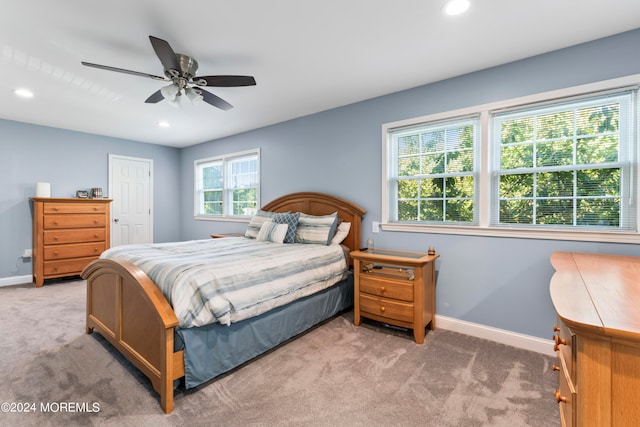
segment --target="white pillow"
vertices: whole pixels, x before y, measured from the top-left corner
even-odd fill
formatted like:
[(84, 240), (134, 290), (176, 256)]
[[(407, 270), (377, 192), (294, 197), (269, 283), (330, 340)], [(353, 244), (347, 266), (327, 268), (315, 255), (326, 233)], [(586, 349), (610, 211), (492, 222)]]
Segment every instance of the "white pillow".
[(350, 222), (343, 222), (339, 224), (335, 234), (331, 241), (331, 244), (338, 244), (342, 243), (347, 236), (349, 232), (351, 224)]
[(263, 241), (277, 243), (283, 244), (288, 228), (288, 224), (277, 224), (270, 220), (266, 220), (261, 226), (258, 234), (256, 238), (257, 241)]

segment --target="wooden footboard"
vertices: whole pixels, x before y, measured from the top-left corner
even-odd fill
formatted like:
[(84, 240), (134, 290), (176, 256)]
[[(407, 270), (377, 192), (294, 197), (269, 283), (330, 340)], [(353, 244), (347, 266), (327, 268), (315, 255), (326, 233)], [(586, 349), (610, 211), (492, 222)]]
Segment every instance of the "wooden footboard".
[(87, 280), (87, 306), (86, 329), (87, 333), (98, 332), (104, 337), (151, 380), (153, 387), (160, 395), (161, 405), (164, 412), (169, 414), (173, 409), (173, 381), (184, 376), (184, 364), (183, 351), (174, 352), (174, 329), (178, 324), (178, 320), (171, 307), (159, 289), (143, 271), (131, 263), (107, 259), (99, 259), (89, 264), (82, 273), (82, 277)]

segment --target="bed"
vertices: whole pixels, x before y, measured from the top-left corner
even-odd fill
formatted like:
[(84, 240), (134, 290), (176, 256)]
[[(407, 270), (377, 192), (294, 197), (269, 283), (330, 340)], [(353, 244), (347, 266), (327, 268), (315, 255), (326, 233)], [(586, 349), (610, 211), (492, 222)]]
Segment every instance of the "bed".
[[(116, 258), (101, 258), (88, 265), (81, 275), (87, 281), (87, 302), (86, 333), (98, 332), (150, 379), (153, 388), (159, 393), (162, 410), (166, 413), (172, 412), (174, 405), (174, 387), (180, 379), (187, 388), (194, 387), (238, 366), (348, 308), (353, 305), (353, 281), (350, 271), (337, 283), (300, 299), (281, 305), (259, 315), (225, 325), (217, 322), (195, 327), (181, 328), (177, 314), (161, 290), (142, 269), (131, 262)], [(270, 212), (302, 212), (309, 215), (322, 216), (337, 212), (338, 220), (352, 224), (342, 245), (350, 250), (357, 250), (361, 244), (361, 220), (366, 211), (345, 199), (317, 192), (301, 192), (282, 196), (264, 205), (260, 210)]]

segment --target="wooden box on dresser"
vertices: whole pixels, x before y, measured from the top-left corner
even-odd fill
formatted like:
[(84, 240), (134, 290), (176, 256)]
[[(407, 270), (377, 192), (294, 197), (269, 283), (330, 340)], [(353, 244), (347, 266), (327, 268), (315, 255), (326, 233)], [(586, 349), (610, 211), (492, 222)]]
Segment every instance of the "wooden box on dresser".
[(32, 258), (33, 280), (37, 287), (41, 287), (46, 279), (79, 275), (87, 264), (96, 259), (106, 249), (110, 247), (110, 199), (52, 198), (32, 198), (33, 206)]
[(554, 348), (557, 352), (557, 363), (553, 366), (559, 375), (559, 388), (553, 392), (560, 406), (561, 425), (572, 426), (640, 426), (640, 257), (578, 253), (555, 252), (551, 257), (551, 263), (556, 271), (550, 283), (551, 298), (558, 317), (558, 324), (554, 329)]

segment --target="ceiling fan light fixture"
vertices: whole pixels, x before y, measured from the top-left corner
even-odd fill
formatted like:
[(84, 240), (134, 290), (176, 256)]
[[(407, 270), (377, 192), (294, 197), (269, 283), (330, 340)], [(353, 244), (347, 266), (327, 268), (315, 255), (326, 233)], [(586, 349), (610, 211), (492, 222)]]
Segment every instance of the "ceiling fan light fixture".
[(200, 91), (197, 90), (192, 88), (186, 88), (185, 91), (186, 97), (190, 100), (193, 105), (197, 105), (198, 104), (203, 100), (203, 96), (201, 95)]
[(163, 87), (159, 90), (164, 98), (171, 102), (176, 101), (176, 97), (178, 96), (180, 90), (175, 84), (171, 84)]
[(179, 93), (173, 100), (168, 100), (168, 104), (173, 107), (179, 109), (181, 108), (181, 103), (180, 101), (181, 97)]

